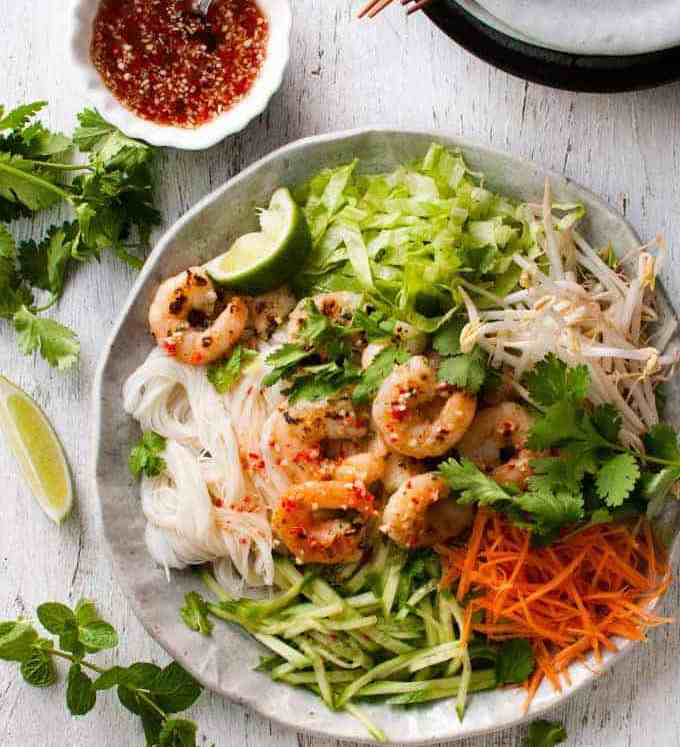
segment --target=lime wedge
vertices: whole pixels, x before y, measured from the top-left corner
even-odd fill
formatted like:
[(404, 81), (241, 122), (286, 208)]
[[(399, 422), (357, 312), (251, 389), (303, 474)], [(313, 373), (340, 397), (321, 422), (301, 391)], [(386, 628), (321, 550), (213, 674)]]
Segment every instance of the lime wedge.
[(53, 428), (35, 401), (5, 378), (0, 375), (0, 431), (4, 434), (19, 465), (22, 474), (33, 494), (46, 514), (57, 523), (61, 523), (71, 510), (73, 495), (71, 477), (63, 449)]
[(312, 248), (312, 239), (304, 214), (287, 188), (280, 188), (272, 196), (269, 207), (261, 211), (259, 216), (261, 231), (247, 234), (237, 239), (228, 251), (208, 263), (204, 268), (216, 283), (231, 289), (248, 293), (261, 293), (282, 285), (299, 270)]

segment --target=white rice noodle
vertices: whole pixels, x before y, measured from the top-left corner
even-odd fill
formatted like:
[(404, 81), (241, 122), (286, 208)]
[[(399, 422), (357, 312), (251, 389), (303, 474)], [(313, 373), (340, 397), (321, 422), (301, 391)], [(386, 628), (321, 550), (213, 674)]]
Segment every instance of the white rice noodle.
[[(231, 578), (230, 591), (237, 594), (246, 586), (270, 585), (273, 581), (272, 536), (267, 517), (267, 504), (242, 464), (238, 434), (245, 444), (256, 442), (267, 414), (265, 406), (252, 398), (241, 399), (237, 429), (229, 408), (235, 393), (226, 398), (219, 395), (208, 379), (204, 368), (181, 364), (156, 348), (124, 385), (124, 406), (139, 422), (143, 430), (153, 430), (168, 439), (164, 455), (168, 469), (161, 477), (142, 481), (142, 508), (147, 519), (146, 541), (150, 553), (165, 569), (218, 561), (223, 580)], [(232, 576), (225, 570), (230, 563)]]

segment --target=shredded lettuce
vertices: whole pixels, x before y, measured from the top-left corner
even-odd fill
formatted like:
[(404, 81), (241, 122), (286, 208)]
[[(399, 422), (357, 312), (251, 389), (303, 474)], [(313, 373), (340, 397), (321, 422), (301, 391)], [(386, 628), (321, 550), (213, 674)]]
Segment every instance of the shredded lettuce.
[[(506, 295), (518, 285), (520, 270), (511, 260), (514, 253), (536, 258), (541, 252), (536, 238), (541, 230), (529, 207), (488, 189), (481, 174), (469, 170), (460, 151), (447, 149), (435, 142), (420, 161), (398, 167), (392, 173), (362, 174), (358, 161), (322, 171), (295, 192), (303, 207), (313, 236), (313, 250), (296, 281), (295, 291), (301, 296), (343, 290), (366, 293), (392, 317), (407, 321), (426, 333), (435, 331), (460, 303), (458, 288), (463, 280), (468, 291)], [(560, 228), (574, 224), (584, 213), (581, 205), (557, 205), (564, 214)]]

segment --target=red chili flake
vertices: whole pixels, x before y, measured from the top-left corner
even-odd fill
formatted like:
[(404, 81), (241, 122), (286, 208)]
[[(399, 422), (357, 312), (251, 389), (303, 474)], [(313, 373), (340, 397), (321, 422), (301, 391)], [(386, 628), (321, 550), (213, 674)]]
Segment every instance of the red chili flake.
[(214, 0), (206, 18), (192, 10), (192, 0), (102, 0), (94, 24), (90, 55), (105, 84), (120, 102), (140, 116), (160, 124), (191, 128), (200, 126), (233, 106), (249, 91), (264, 62), (268, 36), (268, 24), (254, 0)]
[(193, 353), (190, 359), (191, 363), (195, 365), (199, 365), (203, 360), (203, 356), (200, 352), (196, 352), (194, 353)]
[(165, 342), (164, 341), (163, 346), (167, 353), (171, 356), (175, 356), (177, 352), (177, 347), (176, 343), (172, 342)]
[(215, 507), (221, 508), (225, 505), (222, 499), (213, 497), (212, 502)]

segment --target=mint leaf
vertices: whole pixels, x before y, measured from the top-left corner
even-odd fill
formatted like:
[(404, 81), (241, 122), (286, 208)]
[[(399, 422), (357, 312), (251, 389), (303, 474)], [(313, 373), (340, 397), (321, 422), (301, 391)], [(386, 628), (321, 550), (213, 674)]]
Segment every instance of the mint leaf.
[(160, 475), (166, 468), (166, 462), (160, 455), (165, 449), (166, 443), (166, 439), (153, 431), (146, 431), (139, 442), (132, 449), (129, 456), (128, 463), (130, 471), (134, 477), (138, 478), (143, 474), (151, 478)]
[(535, 402), (547, 407), (563, 400), (578, 402), (586, 398), (590, 384), (590, 376), (587, 366), (581, 365), (570, 368), (553, 354), (548, 354), (544, 360), (540, 362), (525, 376), (525, 384)]
[(128, 680), (127, 670), (124, 668), (119, 666), (115, 666), (107, 670), (94, 680), (93, 684), (94, 690), (107, 690), (124, 683)]
[(97, 651), (114, 648), (118, 645), (118, 636), (115, 630), (109, 623), (102, 621), (95, 621), (79, 627), (79, 640), (85, 647), (92, 651)]
[(18, 335), (18, 344), (23, 353), (28, 354), (38, 351), (46, 361), (52, 366), (62, 370), (69, 368), (77, 362), (79, 354), (80, 345), (75, 334), (66, 327), (53, 319), (38, 317), (23, 306), (14, 316), (14, 325)]
[(159, 747), (196, 747), (197, 725), (191, 721), (183, 719), (167, 719), (163, 725), (159, 737)]
[(596, 487), (598, 495), (610, 508), (620, 507), (631, 494), (640, 475), (640, 471), (637, 461), (631, 453), (623, 453), (611, 458), (600, 467), (596, 480)]
[(56, 635), (61, 635), (66, 631), (69, 624), (76, 624), (76, 618), (74, 612), (67, 606), (57, 602), (48, 602), (40, 605), (37, 609), (37, 615), (38, 619), (45, 629)]
[(527, 680), (534, 670), (535, 666), (535, 659), (533, 650), (529, 641), (521, 638), (517, 638), (505, 642), (499, 649), (496, 660), (496, 674), (499, 684), (520, 684)]
[(207, 636), (211, 634), (214, 626), (212, 622), (208, 617), (208, 609), (205, 600), (196, 592), (191, 591), (184, 596), (185, 605), (180, 609), (180, 614), (181, 618), (190, 629)]
[(530, 725), (527, 739), (525, 743), (525, 747), (555, 747), (555, 745), (562, 743), (567, 740), (567, 734), (565, 729), (561, 723), (544, 720), (539, 720), (534, 722)]
[(0, 660), (22, 662), (29, 658), (33, 650), (33, 645), (38, 638), (38, 634), (30, 623), (22, 620), (7, 622), (0, 623)]
[(96, 609), (94, 602), (88, 599), (82, 598), (76, 605), (74, 609), (76, 620), (80, 627), (99, 620), (99, 615)]
[(359, 382), (353, 391), (352, 398), (355, 403), (359, 404), (368, 402), (377, 392), (382, 383), (393, 370), (395, 366), (406, 362), (410, 357), (407, 352), (394, 346), (390, 346), (379, 352), (363, 373)]
[(44, 648), (33, 648), (28, 657), (21, 662), (20, 672), (24, 680), (32, 686), (40, 688), (50, 686), (56, 682), (57, 676), (52, 657)]
[(74, 662), (69, 669), (67, 683), (66, 702), (68, 708), (72, 715), (85, 715), (93, 708), (96, 702), (96, 692), (89, 677), (82, 670), (80, 664)]
[(462, 354), (442, 360), (437, 373), (438, 380), (461, 389), (465, 389), (474, 394), (478, 392), (485, 383), (487, 373), (486, 362), (486, 357), (480, 348), (476, 348), (471, 354)]
[(202, 691), (202, 686), (176, 662), (172, 662), (156, 676), (151, 689), (155, 700), (163, 710), (169, 713), (173, 713), (185, 710), (191, 706), (199, 697)]
[(238, 345), (234, 349), (229, 358), (210, 364), (207, 369), (207, 376), (209, 381), (220, 394), (224, 394), (229, 391), (241, 376), (243, 371), (259, 354), (255, 351)]
[(79, 639), (79, 627), (75, 621), (70, 621), (65, 624), (64, 630), (59, 636), (59, 644), (61, 648), (72, 653), (77, 657), (81, 657), (85, 655), (85, 648)]

